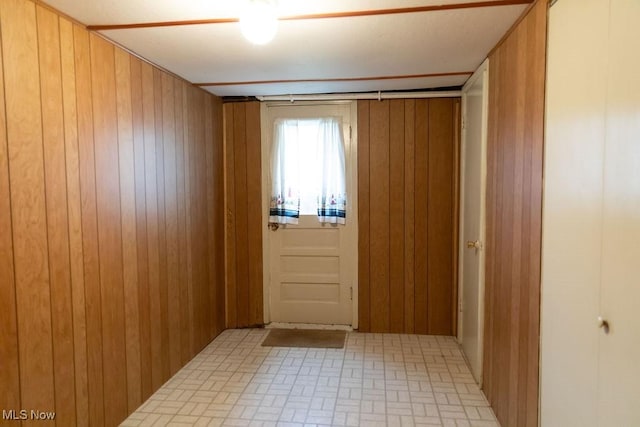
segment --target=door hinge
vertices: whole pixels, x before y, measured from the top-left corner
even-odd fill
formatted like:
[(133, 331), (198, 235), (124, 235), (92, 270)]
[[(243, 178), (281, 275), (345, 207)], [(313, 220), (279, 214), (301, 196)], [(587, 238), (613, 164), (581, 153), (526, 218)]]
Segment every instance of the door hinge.
[(352, 126), (349, 126), (349, 139), (351, 142), (352, 138)]
[(350, 300), (353, 300), (353, 287), (350, 287)]
[(462, 129), (466, 129), (466, 120), (465, 116), (462, 116), (461, 121), (461, 127)]

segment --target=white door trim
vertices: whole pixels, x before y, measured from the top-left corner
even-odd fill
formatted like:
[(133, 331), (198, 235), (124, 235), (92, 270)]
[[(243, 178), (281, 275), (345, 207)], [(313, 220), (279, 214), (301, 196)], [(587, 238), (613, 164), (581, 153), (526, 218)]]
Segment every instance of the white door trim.
[[(350, 117), (351, 139), (350, 148), (347, 154), (348, 175), (352, 183), (352, 188), (347, 207), (347, 214), (355, 231), (355, 245), (357, 250), (358, 222), (358, 200), (357, 153), (357, 101), (328, 101), (316, 102), (312, 101), (304, 102), (296, 101), (294, 105), (302, 107), (307, 106), (330, 105), (341, 105), (348, 104), (350, 108)], [(261, 171), (262, 205), (263, 212), (268, 212), (269, 206), (270, 158), (270, 149), (269, 142), (271, 138), (269, 134), (269, 108), (291, 106), (292, 102), (260, 102), (261, 124)], [(270, 294), (270, 235), (268, 227), (268, 215), (262, 215), (263, 265), (263, 303), (264, 323), (268, 325), (271, 321)], [(351, 328), (358, 329), (358, 254), (356, 249), (348, 261), (352, 266), (352, 286), (352, 321)]]
[[(486, 190), (487, 156), (488, 109), (489, 69), (489, 61), (487, 58), (474, 73), (465, 84), (462, 90), (462, 122), (460, 168), (460, 207), (461, 219), (459, 223), (458, 266), (458, 323), (457, 340), (462, 343), (464, 315), (462, 305), (464, 294), (464, 253), (466, 249), (466, 244), (464, 231), (465, 171), (465, 150), (467, 141), (466, 116), (467, 104), (466, 95), (472, 85), (476, 83), (478, 79), (483, 79), (483, 87), (482, 114), (485, 119), (482, 124), (481, 137), (481, 170), (480, 233), (479, 240), (484, 244), (486, 240)], [(483, 380), (482, 360), (484, 353), (484, 322), (485, 292), (485, 248), (479, 252), (479, 272), (478, 321), (479, 326), (478, 339), (478, 352), (481, 358), (480, 369), (478, 376), (478, 382), (481, 387)]]

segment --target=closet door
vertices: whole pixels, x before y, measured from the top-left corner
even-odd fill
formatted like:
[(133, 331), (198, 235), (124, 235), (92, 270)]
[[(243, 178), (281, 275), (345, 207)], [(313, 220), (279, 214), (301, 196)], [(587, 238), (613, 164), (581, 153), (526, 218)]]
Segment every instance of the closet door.
[(541, 312), (541, 423), (542, 427), (597, 426), (598, 394), (597, 390), (599, 330), (596, 323), (599, 307), (601, 271), (601, 243), (603, 176), (602, 166), (605, 140), (605, 117), (608, 21), (601, 18), (608, 16), (608, 2), (600, 0), (560, 0), (552, 6), (549, 13), (545, 135)]
[[(543, 223), (543, 261), (541, 349), (541, 426), (640, 426), (640, 24), (640, 0), (558, 0), (551, 8), (549, 26), (545, 160), (545, 193)], [(598, 328), (598, 317), (602, 318), (602, 327)]]
[(599, 426), (640, 426), (640, 24), (640, 0), (617, 0), (610, 3), (609, 56), (604, 164), (603, 245), (601, 291), (601, 315), (609, 324), (609, 331), (601, 330), (600, 338), (599, 397)]

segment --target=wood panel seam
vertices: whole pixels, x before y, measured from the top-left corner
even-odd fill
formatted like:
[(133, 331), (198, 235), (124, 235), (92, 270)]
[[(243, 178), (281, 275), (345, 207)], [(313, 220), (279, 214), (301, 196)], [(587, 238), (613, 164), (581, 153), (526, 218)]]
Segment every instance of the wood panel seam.
[[(92, 161), (93, 165), (92, 170), (94, 176), (93, 183), (93, 191), (94, 195), (93, 202), (95, 210), (95, 234), (97, 239), (96, 243), (97, 263), (98, 285), (98, 291), (100, 311), (100, 326), (101, 334), (100, 338), (101, 346), (100, 352), (102, 373), (101, 381), (102, 391), (102, 396), (104, 396), (105, 390), (104, 382), (105, 370), (104, 361), (102, 360), (104, 352), (104, 318), (102, 310), (102, 273), (99, 267), (100, 253), (100, 246), (97, 242), (100, 242), (100, 232), (98, 224), (97, 187), (96, 165), (95, 154), (95, 126), (93, 122), (93, 109), (94, 97), (92, 77), (93, 71), (93, 65), (91, 60), (92, 54), (92, 47), (90, 41), (90, 37), (87, 37), (88, 55), (88, 82), (90, 90), (89, 97), (89, 101), (91, 105), (92, 122), (91, 129), (91, 144), (93, 147), (92, 154), (93, 152)], [(102, 401), (102, 420), (106, 419), (106, 405)], [(87, 351), (89, 354), (89, 347)]]
[[(51, 262), (50, 239), (50, 231), (48, 210), (49, 202), (47, 193), (47, 168), (45, 156), (44, 119), (42, 109), (43, 105), (42, 92), (42, 72), (41, 67), (38, 67), (38, 83), (40, 95), (40, 114), (41, 118), (40, 122), (41, 128), (41, 144), (43, 152), (43, 163), (44, 184), (45, 222), (47, 241), (47, 246), (46, 251), (47, 255), (48, 281), (50, 298), (49, 299), (49, 309), (51, 328), (52, 328), (51, 335), (52, 365), (55, 369), (56, 364), (55, 361), (56, 360), (53, 325), (54, 323), (53, 298), (51, 286), (52, 282)], [(53, 371), (53, 390), (54, 410), (57, 406), (57, 398), (55, 377), (58, 373)], [(36, 33), (39, 33), (40, 29), (37, 10), (35, 3), (33, 9), (34, 12)], [(40, 39), (36, 34), (36, 42), (38, 63), (40, 63)]]
[[(122, 273), (122, 285), (120, 291), (123, 303), (122, 306), (122, 313), (124, 328), (124, 338), (126, 343), (126, 331), (127, 327), (126, 304), (125, 299), (126, 297), (124, 289), (125, 285), (124, 273), (125, 255), (124, 245), (125, 241), (123, 234), (122, 191), (120, 155), (119, 156), (120, 146), (120, 136), (118, 132), (120, 124), (120, 118), (117, 109), (117, 96), (114, 92), (115, 102), (115, 111), (116, 137), (114, 142), (117, 150), (118, 192), (118, 198), (120, 205), (120, 215), (118, 215), (119, 226), (121, 259), (123, 264)], [(125, 381), (125, 388), (123, 391), (126, 397), (127, 406), (129, 401), (129, 379), (127, 369), (128, 365), (127, 361), (129, 356), (127, 349), (127, 345), (123, 347), (125, 363), (125, 373), (124, 377)], [(116, 60), (115, 51), (116, 47), (113, 47), (112, 52), (114, 64), (114, 85), (117, 91), (116, 66)], [(135, 190), (134, 193), (134, 207), (136, 202), (135, 197)], [(129, 74), (130, 76), (130, 67)]]
[[(11, 261), (13, 272), (12, 276), (13, 280), (14, 313), (16, 332), (18, 331), (18, 314), (17, 309), (18, 305), (16, 287), (16, 280), (15, 276), (16, 266), (14, 248), (12, 195), (11, 194), (11, 165), (9, 159), (9, 141), (7, 115), (7, 107), (5, 89), (5, 73), (4, 48), (1, 42), (3, 40), (2, 25), (0, 25), (0, 55), (2, 70), (1, 92), (3, 96), (2, 101), (4, 108), (4, 119), (5, 127), (4, 131), (5, 135), (5, 148), (7, 155), (7, 171), (6, 175), (8, 192), (7, 197), (9, 209), (9, 223), (10, 231), (9, 235), (12, 259)], [(17, 374), (18, 381), (17, 398), (19, 404), (22, 400), (22, 388), (20, 359), (20, 338), (19, 333), (16, 333), (16, 361), (18, 373)]]
[[(248, 137), (246, 128), (247, 126), (247, 108), (245, 104), (245, 108), (242, 109), (242, 113), (244, 117), (243, 121), (245, 125), (244, 140), (243, 142), (246, 147)], [(247, 203), (247, 259), (249, 250), (248, 227), (250, 214), (248, 211), (248, 201), (249, 197), (247, 188), (246, 200), (243, 201)], [(246, 305), (247, 315), (247, 324), (250, 325), (250, 294), (244, 303)], [(247, 283), (246, 285), (248, 292), (250, 289), (249, 264), (252, 260), (248, 259), (246, 273), (247, 279)], [(248, 188), (249, 182), (249, 171), (247, 167), (245, 167), (244, 173), (245, 177), (245, 184)], [(249, 150), (245, 148), (245, 160), (244, 158), (245, 165), (249, 164), (248, 163)]]
[[(77, 422), (78, 403), (77, 402), (77, 391), (75, 379), (76, 365), (76, 324), (73, 307), (73, 279), (72, 274), (71, 231), (69, 225), (69, 211), (70, 211), (68, 191), (68, 176), (67, 151), (67, 138), (66, 131), (63, 129), (63, 136), (64, 142), (63, 146), (64, 154), (64, 180), (65, 184), (64, 189), (67, 214), (67, 221), (64, 222), (67, 229), (67, 249), (69, 276), (69, 291), (71, 310), (71, 341), (73, 356), (73, 374), (74, 378), (73, 385), (75, 411), (74, 415)], [(64, 105), (64, 89), (62, 63), (62, 44), (60, 40), (59, 45), (60, 49), (59, 53), (61, 57), (60, 70), (60, 85), (62, 106), (61, 107), (61, 118), (63, 126), (66, 121), (66, 117)], [(54, 14), (56, 18), (56, 23), (58, 30), (58, 36), (60, 37), (61, 30), (60, 25), (60, 20), (58, 16)]]

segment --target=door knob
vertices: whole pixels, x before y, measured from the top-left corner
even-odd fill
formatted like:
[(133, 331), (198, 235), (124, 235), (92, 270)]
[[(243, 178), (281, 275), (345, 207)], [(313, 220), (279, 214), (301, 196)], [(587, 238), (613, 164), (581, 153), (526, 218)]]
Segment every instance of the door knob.
[(606, 334), (610, 333), (609, 332), (610, 327), (608, 321), (601, 316), (598, 316), (597, 320), (598, 322), (598, 327), (603, 329)]
[(268, 225), (271, 231), (275, 231), (279, 228), (279, 224), (277, 223), (269, 222)]
[(480, 241), (476, 240), (477, 241), (467, 241), (466, 244), (467, 248), (471, 248), (480, 249), (482, 248), (482, 243), (481, 245)]

